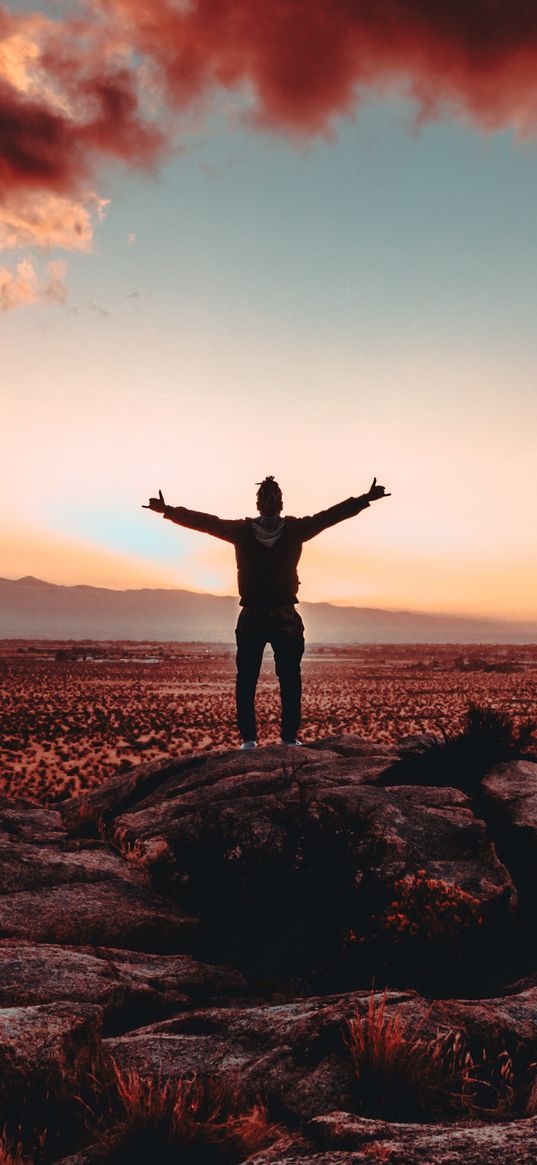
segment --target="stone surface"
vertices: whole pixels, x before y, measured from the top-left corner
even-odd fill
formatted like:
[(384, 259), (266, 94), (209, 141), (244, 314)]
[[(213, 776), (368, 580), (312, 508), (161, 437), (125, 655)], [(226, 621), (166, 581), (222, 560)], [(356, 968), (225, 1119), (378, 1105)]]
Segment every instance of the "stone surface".
[(43, 887), (33, 891), (14, 892), (0, 898), (0, 937), (29, 938), (39, 942), (75, 944), (79, 942), (140, 950), (169, 952), (190, 950), (197, 945), (198, 923), (165, 904), (149, 889), (135, 879)]
[(385, 765), (398, 757), (399, 751), (396, 746), (384, 744), (369, 740), (356, 734), (350, 734), (330, 736), (308, 744), (308, 750), (319, 750), (323, 751), (330, 750), (343, 757), (364, 757), (385, 758)]
[(392, 792), (417, 805), (434, 807), (444, 809), (463, 807), (472, 812), (471, 799), (460, 789), (447, 786), (440, 787), (434, 786), (425, 786), (393, 785), (389, 787)]
[(537, 763), (527, 761), (505, 762), (495, 767), (482, 781), (482, 792), (485, 804), (496, 817), (497, 822), (514, 833), (525, 834), (528, 842), (532, 844), (537, 853)]
[[(401, 1165), (510, 1165), (537, 1157), (537, 972), (530, 956), (516, 963), (534, 914), (529, 907), (537, 862), (537, 764), (500, 765), (484, 780), (482, 798), (474, 803), (455, 787), (383, 785), (385, 769), (417, 743), (409, 740), (390, 750), (357, 737), (333, 737), (299, 750), (274, 745), (247, 753), (230, 751), (139, 766), (90, 793), (49, 808), (3, 798), (0, 809), (0, 1128), (7, 1118), (7, 1096), (18, 1121), (34, 1104), (53, 1126), (67, 1094), (77, 1095), (81, 1079), (107, 1064), (157, 1082), (198, 1074), (238, 1090), (245, 1109), (262, 1099), (283, 1132), (277, 1143), (249, 1157), (249, 1165), (347, 1165), (378, 1160)], [(373, 1004), (408, 1042), (458, 1041), (483, 1065), (513, 1065), (513, 1120), (488, 1124), (469, 1116), (449, 1124), (411, 1124), (379, 1119), (357, 1080), (348, 1045), (348, 1020), (367, 1020), (373, 980), (392, 984)], [(52, 1141), (37, 1165), (109, 1165), (92, 1129), (72, 1128), (53, 1154)], [(477, 998), (454, 998), (453, 982), (469, 950), (477, 963), (467, 969)], [(386, 923), (395, 896), (408, 886), (419, 899), (399, 902), (401, 930)], [(475, 903), (465, 921), (442, 917), (467, 896)], [(428, 992), (414, 990), (419, 972), (429, 982)], [(444, 998), (434, 998), (440, 979)]]
[(97, 841), (73, 841), (65, 834), (58, 836), (57, 842), (42, 845), (37, 834), (35, 844), (27, 842), (0, 836), (0, 885), (4, 893), (16, 892), (85, 883), (96, 883), (119, 880), (133, 882), (133, 869), (107, 846)]
[(144, 871), (113, 851), (107, 843), (90, 839), (74, 840), (69, 837), (59, 814), (21, 800), (10, 802), (4, 799), (0, 808), (0, 937), (27, 938), (40, 942), (89, 943), (153, 951), (186, 951), (195, 947), (198, 921), (180, 912), (174, 904), (163, 902), (153, 889)]
[(498, 765), (484, 778), (481, 788), (482, 803), (491, 827), (521, 893), (528, 902), (528, 908), (533, 909), (537, 899), (537, 880), (535, 876), (537, 861), (537, 763), (522, 760), (508, 762)]
[[(361, 847), (365, 869), (371, 871), (373, 852), (378, 876), (387, 880), (419, 867), (475, 896), (485, 911), (508, 910), (515, 894), (509, 873), (499, 861), (483, 822), (475, 818), (463, 793), (453, 789), (376, 788), (376, 781), (386, 767), (386, 758), (367, 755), (339, 755), (333, 750), (307, 749), (292, 752), (277, 745), (247, 753), (224, 753), (211, 756), (202, 764), (185, 761), (172, 771), (165, 765), (165, 779), (149, 792), (145, 783), (126, 776), (131, 808), (125, 812), (125, 798), (120, 781), (116, 778), (115, 803), (109, 794), (105, 821), (116, 844), (149, 866), (158, 861), (184, 876), (182, 861), (185, 837), (190, 840), (201, 819), (213, 821), (215, 835), (224, 829), (238, 846), (262, 844), (264, 838), (274, 843), (280, 828), (287, 828), (289, 813), (298, 819), (306, 807), (313, 814), (323, 810), (343, 823), (361, 824)], [(70, 828), (75, 828), (83, 807), (85, 816), (100, 812), (102, 802), (99, 791), (63, 805), (62, 813)], [(283, 825), (278, 824), (283, 812), (287, 815)], [(154, 765), (150, 779), (155, 783)]]
[(15, 1089), (19, 1078), (25, 1080), (35, 1072), (46, 1074), (54, 1067), (60, 1072), (76, 1069), (79, 1059), (89, 1063), (89, 1052), (94, 1053), (99, 1042), (103, 1011), (96, 1005), (79, 1004), (75, 1005), (59, 1001), (52, 1005), (14, 1007), (5, 1007), (0, 1010), (0, 1052), (2, 1063), (2, 1088)]
[[(344, 1045), (345, 1021), (367, 1010), (368, 995), (361, 992), (335, 997), (298, 1000), (285, 1004), (233, 1009), (208, 1009), (177, 1017), (106, 1041), (104, 1046), (122, 1071), (144, 1069), (155, 1076), (161, 1071), (175, 1078), (194, 1072), (223, 1074), (223, 1078), (238, 1075), (246, 1102), (251, 1104), (261, 1090), (278, 1119), (284, 1118), (295, 1122), (332, 1109), (336, 1101), (352, 1104), (355, 1085), (349, 1057)], [(390, 997), (390, 1003), (413, 998), (413, 993), (394, 993)]]
[(17, 841), (26, 840), (37, 843), (65, 841), (67, 835), (60, 813), (56, 810), (36, 804), (28, 799), (6, 797), (5, 794), (0, 800), (0, 836), (6, 839), (10, 838)]
[(229, 968), (205, 965), (186, 955), (155, 955), (96, 947), (70, 948), (65, 946), (3, 940), (0, 944), (0, 1006), (26, 1007), (63, 1001), (101, 1005), (107, 1025), (121, 1025), (133, 1019), (136, 1024), (193, 1006), (201, 1000), (205, 1003), (228, 1001), (244, 994), (245, 984), (241, 974)]
[[(336, 1102), (352, 1108), (360, 1103), (360, 1091), (353, 1072), (347, 1044), (347, 1021), (367, 1016), (371, 992), (350, 992), (339, 996), (311, 998), (278, 1005), (197, 1010), (105, 1041), (104, 1046), (123, 1071), (141, 1071), (178, 1077), (191, 1073), (221, 1074), (225, 1078), (238, 1073), (245, 1098), (252, 1104), (261, 1089), (272, 1111), (291, 1126), (332, 1109)], [(517, 1072), (529, 1083), (534, 1072), (533, 1060), (537, 1046), (537, 988), (515, 995), (480, 1001), (428, 1001), (414, 992), (378, 993), (375, 1002), (377, 1008), (385, 1005), (387, 1022), (398, 1021), (410, 1040), (417, 1038), (432, 1045), (440, 1036), (448, 1041), (457, 1034), (477, 1059), (484, 1054), (487, 1062), (503, 1062), (506, 1053), (517, 1060)]]
[(205, 757), (193, 757), (143, 763), (132, 768), (126, 773), (113, 776), (107, 782), (88, 793), (61, 802), (58, 817), (72, 833), (90, 831), (109, 811), (114, 812), (128, 809), (131, 804), (157, 790), (171, 775), (178, 778), (183, 770), (192, 773), (196, 766), (202, 764)]
[(12, 1139), (20, 1135), (20, 1130), (38, 1137), (67, 1122), (69, 1110), (78, 1107), (74, 1099), (95, 1068), (101, 1044), (102, 1009), (94, 1005), (59, 1002), (50, 1005), (19, 1007), (6, 1007), (0, 1010), (0, 1110), (2, 1127)]
[[(397, 900), (397, 882), (419, 871), (450, 892), (469, 896), (481, 921), (480, 939), (483, 950), (495, 944), (507, 953), (516, 893), (509, 871), (499, 859), (485, 823), (475, 816), (466, 797), (452, 788), (403, 789), (378, 785), (389, 758), (366, 754), (342, 756), (332, 749), (291, 749), (279, 746), (215, 754), (160, 767), (144, 766), (143, 779), (127, 774), (107, 791), (106, 810), (100, 790), (66, 803), (61, 810), (65, 825), (79, 837), (77, 845), (90, 845), (79, 836), (85, 822), (129, 859), (129, 865), (183, 915), (201, 917), (206, 928), (198, 949), (188, 945), (187, 922), (161, 926), (158, 917), (139, 926), (154, 937), (141, 938), (128, 911), (129, 887), (121, 890), (126, 916), (121, 936), (104, 936), (90, 919), (88, 942), (169, 951), (194, 950), (204, 961), (229, 963), (239, 968), (256, 987), (265, 980), (298, 979), (322, 964), (341, 967), (341, 983), (348, 974), (345, 963), (360, 961), (362, 986), (372, 980), (380, 963), (367, 947), (339, 954), (344, 934), (364, 935), (370, 945), (390, 902)], [(474, 990), (469, 983), (474, 952), (459, 953), (448, 924), (444, 936), (444, 957), (435, 952), (436, 964), (445, 963), (447, 991), (451, 964), (461, 970), (459, 991)], [(400, 982), (420, 982), (410, 964), (428, 957), (407, 952)], [(40, 925), (30, 935), (40, 941), (58, 941), (59, 932)], [(62, 930), (61, 942), (78, 942), (72, 931)], [(8, 934), (23, 935), (10, 919)], [(459, 935), (462, 943), (471, 937), (469, 927)], [(392, 956), (384, 935), (385, 961)]]
[[(335, 1112), (312, 1121), (307, 1130), (314, 1144), (329, 1151), (321, 1157), (306, 1154), (312, 1151), (307, 1149), (301, 1160), (321, 1162), (326, 1165), (338, 1162), (345, 1165), (359, 1161), (390, 1161), (402, 1165), (487, 1165), (512, 1165), (537, 1159), (537, 1119), (528, 1119), (506, 1124), (485, 1124), (477, 1121), (471, 1128), (443, 1124), (428, 1126), (417, 1124), (397, 1124), (360, 1118), (344, 1112)], [(261, 1165), (262, 1158), (258, 1158), (257, 1165)]]

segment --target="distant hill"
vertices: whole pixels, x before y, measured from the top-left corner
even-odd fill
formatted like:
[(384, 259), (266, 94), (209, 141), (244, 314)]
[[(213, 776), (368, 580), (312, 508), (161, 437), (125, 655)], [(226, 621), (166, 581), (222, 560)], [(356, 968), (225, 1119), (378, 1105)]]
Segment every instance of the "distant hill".
[[(28, 576), (17, 580), (0, 579), (0, 638), (91, 639), (126, 639), (130, 640), (232, 642), (238, 607), (237, 598), (178, 590), (154, 588), (115, 590), (84, 585), (60, 586)], [(503, 643), (524, 644), (537, 642), (537, 624), (355, 607), (341, 607), (326, 603), (300, 603), (309, 643), (443, 643)]]

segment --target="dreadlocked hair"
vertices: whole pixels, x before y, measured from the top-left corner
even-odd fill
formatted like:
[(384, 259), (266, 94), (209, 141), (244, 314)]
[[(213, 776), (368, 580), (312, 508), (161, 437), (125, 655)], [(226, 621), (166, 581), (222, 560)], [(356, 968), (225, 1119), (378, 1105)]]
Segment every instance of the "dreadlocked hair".
[(256, 497), (258, 505), (269, 498), (274, 498), (278, 503), (281, 510), (283, 503), (283, 499), (281, 489), (279, 485), (275, 480), (273, 475), (265, 477), (261, 483), (256, 483), (259, 487), (257, 491)]

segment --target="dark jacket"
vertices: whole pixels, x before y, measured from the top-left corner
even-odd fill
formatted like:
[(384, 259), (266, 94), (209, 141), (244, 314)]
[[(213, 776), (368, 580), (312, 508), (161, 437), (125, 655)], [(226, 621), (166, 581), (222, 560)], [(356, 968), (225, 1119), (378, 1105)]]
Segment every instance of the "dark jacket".
[(369, 506), (366, 495), (350, 498), (314, 515), (300, 518), (289, 516), (284, 518), (282, 532), (272, 547), (266, 547), (255, 536), (252, 518), (228, 520), (182, 507), (167, 507), (164, 517), (184, 527), (207, 533), (234, 545), (238, 572), (238, 587), (241, 605), (251, 607), (270, 607), (297, 603), (298, 580), (297, 567), (303, 544), (327, 528), (356, 515)]

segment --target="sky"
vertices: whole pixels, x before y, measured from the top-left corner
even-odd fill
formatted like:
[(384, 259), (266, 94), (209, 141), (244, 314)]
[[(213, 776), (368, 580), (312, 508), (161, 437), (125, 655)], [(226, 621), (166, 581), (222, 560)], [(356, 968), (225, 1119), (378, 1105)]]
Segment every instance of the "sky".
[(234, 594), (235, 564), (230, 546), (173, 525), (141, 507), (160, 488), (168, 502), (231, 517), (254, 515), (256, 482), (273, 473), (283, 488), (284, 512), (303, 515), (367, 491), (375, 475), (392, 495), (306, 545), (300, 566), (301, 598), (400, 609), (537, 619), (537, 558), (535, 543), (537, 380), (537, 10), (531, 2), (380, 0), (373, 6), (363, 0), (151, 0), (90, 0), (79, 3), (0, 5), (0, 317), (2, 368), (0, 575), (13, 579), (29, 573), (56, 583), (118, 587), (161, 586)]

